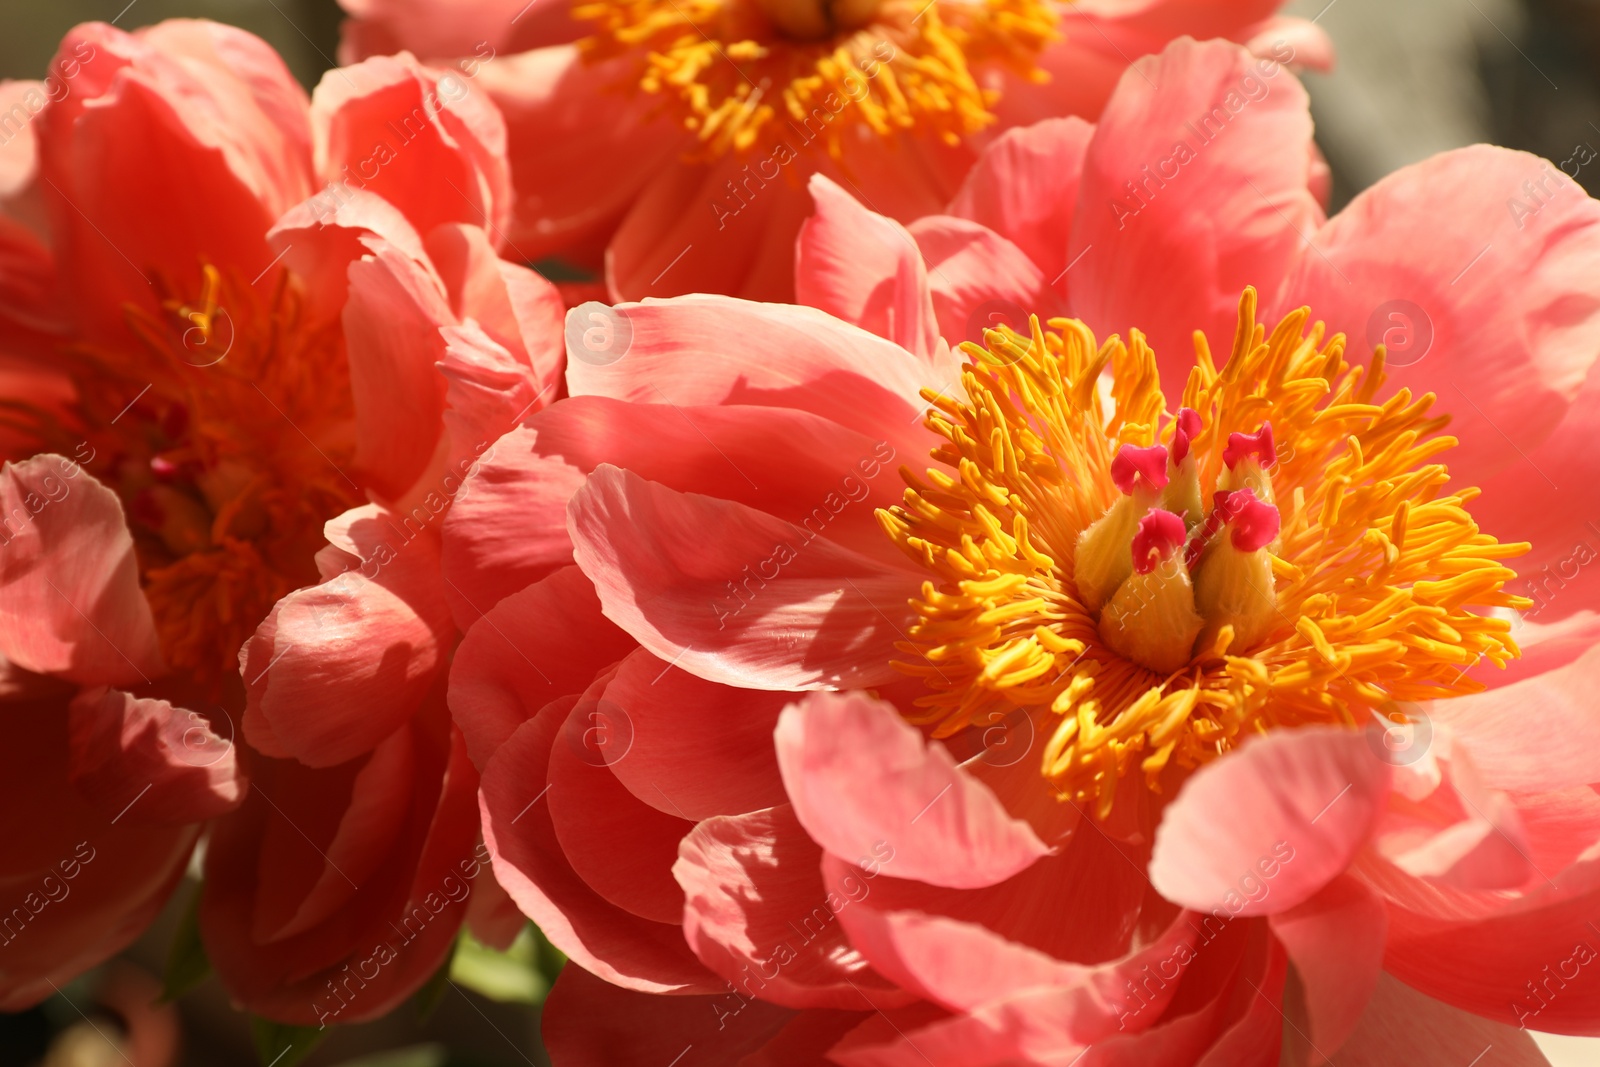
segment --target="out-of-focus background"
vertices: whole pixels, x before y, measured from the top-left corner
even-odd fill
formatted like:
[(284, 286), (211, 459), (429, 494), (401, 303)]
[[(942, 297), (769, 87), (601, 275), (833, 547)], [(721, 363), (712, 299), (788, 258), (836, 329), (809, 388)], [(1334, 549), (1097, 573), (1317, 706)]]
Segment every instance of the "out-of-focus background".
[[(1286, 10), (1317, 21), (1335, 39), (1339, 68), (1331, 75), (1307, 75), (1319, 143), (1334, 174), (1334, 209), (1387, 173), (1442, 150), (1484, 140), (1533, 152), (1559, 163), (1600, 155), (1600, 0), (1292, 0)], [(191, 892), (178, 893), (170, 910), (124, 957), (75, 983), (35, 1011), (0, 1018), (0, 1067), (111, 1067), (129, 1062), (114, 1043), (130, 1025), (178, 1031), (184, 1067), (255, 1064), (254, 1036), (213, 980), (201, 983), (168, 1007), (140, 1013), (159, 981)], [(559, 959), (530, 930), (507, 957), (466, 945), (451, 971), (433, 986), (431, 1012), (416, 1004), (379, 1023), (338, 1029), (302, 1062), (308, 1067), (542, 1067), (547, 1062), (538, 1039), (538, 1006)], [(41, 77), (61, 35), (78, 21), (101, 20), (129, 29), (174, 17), (206, 17), (238, 25), (267, 39), (309, 89), (334, 62), (342, 13), (330, 0), (0, 0), (0, 78)], [(1556, 1067), (1600, 1065), (1600, 1040), (1538, 1036)], [(1592, 195), (1600, 192), (1600, 166), (1579, 167), (1575, 176)]]

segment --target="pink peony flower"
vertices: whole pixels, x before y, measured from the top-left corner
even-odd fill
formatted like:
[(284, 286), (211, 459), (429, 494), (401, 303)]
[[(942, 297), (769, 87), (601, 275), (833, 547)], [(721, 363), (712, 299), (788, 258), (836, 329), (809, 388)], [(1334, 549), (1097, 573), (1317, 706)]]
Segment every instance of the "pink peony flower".
[[(546, 1038), (556, 1063), (1070, 1064), (1075, 1063), (1469, 1063), (1491, 1046), (1504, 1062), (1543, 1062), (1522, 1028), (1597, 1033), (1594, 728), (1595, 586), (1565, 571), (1535, 623), (1514, 568), (1563, 554), (1585, 534), (1578, 487), (1593, 456), (1577, 439), (1600, 373), (1600, 207), (1541, 159), (1482, 146), (1437, 157), (1382, 181), (1329, 221), (1311, 191), (1310, 117), (1299, 84), (1232, 45), (1178, 41), (1122, 78), (1098, 125), (1063, 119), (1008, 133), (986, 152), (946, 215), (901, 228), (822, 179), (798, 254), (798, 290), (823, 309), (698, 296), (571, 312), (566, 398), (502, 439), (446, 522), (443, 567), (453, 585), (493, 608), (467, 632), (451, 673), (450, 706), (481, 776), (483, 830), (499, 882), (571, 959), (546, 1006)], [(992, 329), (954, 356), (973, 319)]]
[[(309, 100), (262, 41), (226, 26), (179, 20), (131, 34), (90, 23), (63, 41), (45, 103), (9, 151), (0, 244), (0, 329), (7, 383), (4, 547), (0, 549), (0, 633), (13, 744), (8, 750), (6, 904), (51, 901), (0, 964), (4, 1005), (23, 1006), (136, 937), (180, 877), (203, 822), (238, 807), (213, 826), (200, 922), (213, 965), (242, 1007), (292, 1023), (371, 1018), (387, 1011), (433, 974), (453, 943), (477, 869), (476, 777), (444, 705), (443, 666), (456, 635), (437, 578), (439, 522), (467, 471), (518, 418), (553, 395), (560, 377), (559, 295), (533, 272), (499, 259), (497, 234), (509, 207), (503, 124), (492, 103), (455, 77), (398, 55), (331, 72)], [(41, 800), (63, 814), (35, 820)]]
[(1234, 38), (1278, 59), (1326, 67), (1332, 48), (1314, 24), (1275, 16), (1278, 0), (1218, 4), (1176, 0), (994, 0), (990, 2), (891, 0), (830, 4), (807, 0), (606, 0), (570, 5), (563, 0), (480, 0), (468, 6), (424, 0), (344, 0), (354, 19), (346, 25), (344, 54), (352, 58), (404, 48), (449, 58), (502, 106), (510, 128), (509, 149), (519, 198), (512, 242), (529, 259), (556, 255), (604, 266), (606, 282), (619, 300), (707, 291), (768, 300), (793, 300), (792, 240), (810, 208), (803, 189), (810, 174), (822, 173), (851, 188), (876, 210), (903, 221), (941, 210), (995, 132), (1055, 115), (1096, 116), (1126, 65), (1182, 34)]

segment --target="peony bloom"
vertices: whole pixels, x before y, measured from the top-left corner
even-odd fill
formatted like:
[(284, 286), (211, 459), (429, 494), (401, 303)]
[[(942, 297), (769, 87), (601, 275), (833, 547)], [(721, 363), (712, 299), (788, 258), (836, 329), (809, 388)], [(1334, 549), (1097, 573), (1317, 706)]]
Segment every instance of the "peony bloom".
[(934, 0), (861, 0), (833, 5), (811, 0), (601, 0), (570, 5), (564, 0), (480, 0), (468, 6), (424, 0), (347, 0), (346, 54), (354, 58), (408, 47), (426, 56), (449, 56), (499, 103), (507, 116), (518, 205), (512, 239), (519, 252), (535, 259), (556, 255), (598, 263), (603, 249), (606, 282), (619, 300), (709, 291), (765, 300), (793, 300), (792, 240), (810, 209), (804, 185), (811, 174), (825, 173), (886, 215), (905, 221), (942, 210), (986, 142), (998, 131), (1053, 115), (1096, 116), (1126, 65), (1182, 34), (1236, 39), (1280, 60), (1326, 66), (1331, 47), (1316, 26), (1276, 16), (1277, 0), (1223, 3), (1182, 0)]
[[(7, 1006), (22, 1005), (131, 940), (153, 916), (183, 869), (202, 822), (238, 807), (213, 827), (200, 922), (213, 964), (242, 1007), (289, 1022), (367, 1018), (384, 1013), (436, 970), (458, 929), (476, 870), (475, 776), (443, 701), (442, 665), (456, 636), (437, 578), (439, 521), (470, 467), (518, 417), (552, 395), (559, 375), (559, 297), (547, 282), (496, 255), (509, 204), (503, 125), (493, 105), (456, 78), (399, 55), (331, 72), (309, 101), (264, 43), (229, 27), (180, 20), (129, 35), (99, 23), (78, 27), (62, 43), (46, 105), (8, 148), (6, 216), (0, 219), (0, 291), (19, 296), (0, 313), (0, 355), (8, 383), (0, 619), (13, 730), (4, 787), (11, 820), (3, 882), (18, 900), (47, 894), (78, 864), (79, 877), (0, 964)], [(337, 678), (288, 707), (283, 698), (320, 674)], [(27, 814), (48, 797), (66, 814), (41, 826)], [(370, 961), (386, 938), (401, 946), (375, 968)]]
[[(1600, 207), (1542, 160), (1489, 147), (1447, 154), (1391, 176), (1329, 221), (1312, 193), (1307, 100), (1296, 82), (1229, 44), (1179, 41), (1123, 78), (1098, 125), (1062, 119), (1011, 133), (988, 150), (947, 215), (900, 228), (823, 181), (798, 256), (799, 288), (827, 310), (699, 296), (571, 312), (566, 398), (503, 438), (445, 524), (444, 569), (456, 586), (498, 603), (468, 632), (452, 669), (450, 705), (480, 772), (484, 833), (501, 885), (572, 959), (547, 1004), (546, 1038), (556, 1062), (933, 1064), (1368, 1063), (1543, 1062), (1521, 1027), (1597, 1033), (1595, 843), (1594, 587), (1565, 574), (1536, 623), (1515, 568), (1569, 552), (1585, 514), (1524, 466), (1580, 487), (1593, 455), (1576, 437), (1600, 342)], [(953, 356), (972, 319), (999, 327)]]

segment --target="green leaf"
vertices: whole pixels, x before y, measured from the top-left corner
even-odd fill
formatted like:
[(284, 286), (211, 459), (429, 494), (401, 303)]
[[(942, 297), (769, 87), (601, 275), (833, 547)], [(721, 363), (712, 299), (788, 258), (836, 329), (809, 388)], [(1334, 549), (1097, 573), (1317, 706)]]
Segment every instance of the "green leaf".
[(451, 966), (449, 977), (455, 982), (492, 1000), (504, 1003), (542, 1004), (551, 984), (540, 968), (540, 937), (531, 926), (526, 926), (505, 952), (499, 952), (480, 942), (468, 932), (463, 933)]
[(212, 968), (200, 937), (198, 915), (202, 887), (197, 885), (185, 910), (170, 946), (166, 963), (161, 1001), (169, 1003), (175, 1001), (210, 976)]
[(302, 1027), (279, 1023), (259, 1017), (252, 1017), (251, 1026), (258, 1059), (262, 1067), (295, 1067), (329, 1034), (327, 1028)]

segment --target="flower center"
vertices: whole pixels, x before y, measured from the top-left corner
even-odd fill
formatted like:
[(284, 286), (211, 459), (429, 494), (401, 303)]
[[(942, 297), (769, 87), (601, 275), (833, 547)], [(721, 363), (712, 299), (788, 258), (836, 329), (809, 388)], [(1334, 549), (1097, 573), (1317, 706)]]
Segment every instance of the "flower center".
[(986, 333), (987, 348), (966, 344), (965, 401), (931, 395), (927, 426), (944, 439), (924, 479), (913, 479), (904, 505), (878, 513), (888, 535), (928, 571), (902, 669), (927, 684), (917, 717), (942, 738), (1022, 709), (1054, 717), (1041, 769), (1061, 795), (1109, 814), (1119, 781), (1137, 766), (1155, 792), (1256, 731), (1318, 723), (1362, 726), (1381, 708), (1480, 690), (1465, 672), (1483, 658), (1501, 665), (1518, 653), (1507, 621), (1481, 612), (1529, 603), (1503, 589), (1516, 575), (1502, 562), (1528, 550), (1481, 533), (1465, 508), (1477, 490), (1449, 490), (1447, 469), (1434, 458), (1454, 445), (1428, 396), (1414, 399), (1406, 389), (1377, 404), (1384, 357), (1380, 347), (1368, 369), (1345, 362), (1343, 335), (1327, 340), (1302, 308), (1268, 332), (1255, 322), (1256, 293), (1245, 290), (1230, 359), (1218, 371), (1202, 338), (1176, 414), (1170, 413), (1152, 353), (1138, 332), (1102, 344), (1077, 320), (1056, 320), (1024, 337), (1006, 329)]
[(39, 446), (75, 457), (121, 498), (136, 545), (141, 577), (168, 665), (211, 688), (236, 667), (238, 650), (279, 598), (318, 577), (314, 556), (324, 543), (323, 522), (363, 500), (358, 488), (343, 475), (353, 453), (353, 408), (338, 322), (310, 323), (299, 284), (287, 270), (257, 287), (207, 266), (198, 295), (163, 299), (159, 313), (130, 308), (127, 319), (135, 342), (113, 351), (80, 347), (65, 354), (79, 395), (68, 426), (56, 419), (33, 420)]
[(973, 70), (989, 64), (1005, 65), (1029, 80), (1044, 80), (1033, 59), (1055, 35), (1056, 13), (1047, 0), (582, 0), (573, 8), (576, 18), (595, 23), (595, 33), (581, 44), (589, 59), (638, 56), (638, 86), (662, 97), (665, 104), (699, 139), (699, 157), (711, 159), (763, 145), (778, 154), (819, 139), (833, 158), (839, 157), (847, 130), (865, 129), (884, 137), (920, 127), (953, 144), (994, 120), (990, 109), (999, 91), (979, 84)]

